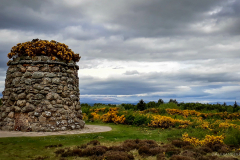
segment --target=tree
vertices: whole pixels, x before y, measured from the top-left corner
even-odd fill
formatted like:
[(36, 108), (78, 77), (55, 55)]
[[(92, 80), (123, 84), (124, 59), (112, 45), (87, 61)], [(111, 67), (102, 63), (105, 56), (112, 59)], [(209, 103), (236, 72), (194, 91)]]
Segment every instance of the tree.
[(184, 105), (184, 101), (180, 103), (178, 103), (178, 106)]
[(165, 102), (161, 99), (158, 100), (158, 105), (163, 104)]
[(223, 106), (226, 106), (226, 102), (225, 103), (224, 101)]
[(142, 98), (137, 105), (137, 109), (141, 111), (145, 110), (146, 108), (146, 104), (143, 100)]
[(153, 101), (151, 101), (147, 103), (147, 108), (155, 108), (156, 107), (156, 103)]
[(174, 100), (172, 99), (171, 99), (170, 98), (169, 103), (173, 103), (178, 104), (178, 103), (175, 98)]
[(238, 107), (236, 100), (233, 107), (235, 108)]

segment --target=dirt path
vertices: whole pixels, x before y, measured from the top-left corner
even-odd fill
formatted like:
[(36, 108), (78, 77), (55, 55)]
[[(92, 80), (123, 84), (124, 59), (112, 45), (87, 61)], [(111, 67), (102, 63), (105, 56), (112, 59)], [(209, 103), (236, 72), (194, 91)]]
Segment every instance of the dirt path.
[(112, 129), (112, 128), (107, 126), (91, 125), (85, 125), (84, 129), (76, 130), (63, 131), (55, 132), (29, 132), (11, 131), (0, 131), (0, 138), (3, 137), (29, 137), (42, 136), (59, 135), (76, 134), (90, 133), (103, 132), (111, 131)]

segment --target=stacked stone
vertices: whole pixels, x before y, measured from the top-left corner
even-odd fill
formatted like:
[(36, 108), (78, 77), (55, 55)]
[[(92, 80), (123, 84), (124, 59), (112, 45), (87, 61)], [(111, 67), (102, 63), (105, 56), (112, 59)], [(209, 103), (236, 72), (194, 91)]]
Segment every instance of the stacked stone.
[(2, 102), (3, 104), (0, 108), (0, 130), (41, 131), (47, 131), (49, 132), (66, 130), (71, 129), (79, 129), (84, 127), (85, 123), (82, 119), (82, 113), (79, 98), (79, 84), (78, 71), (79, 67), (72, 61), (67, 63), (58, 59), (51, 60), (51, 57), (45, 56), (36, 56), (32, 58), (27, 56), (14, 58), (11, 62), (8, 63), (9, 67), (6, 74), (5, 89), (2, 93), (3, 95)]

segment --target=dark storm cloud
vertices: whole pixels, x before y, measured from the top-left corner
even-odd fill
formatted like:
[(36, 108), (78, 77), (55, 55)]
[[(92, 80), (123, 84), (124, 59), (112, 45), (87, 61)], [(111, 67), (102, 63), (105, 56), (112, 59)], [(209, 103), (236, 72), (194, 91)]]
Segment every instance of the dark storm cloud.
[(1, 55), (0, 64), (0, 69), (5, 70), (6, 72), (7, 68), (8, 68), (7, 63), (9, 60), (7, 56), (6, 57), (7, 53), (9, 53), (9, 51), (7, 52), (2, 50), (0, 50), (0, 57)]
[[(0, 12), (1, 16), (0, 17), (1, 24), (0, 25), (0, 29), (9, 29), (25, 31), (34, 31), (35, 33), (56, 34), (61, 30), (69, 26), (79, 26), (91, 30), (91, 28), (96, 26), (91, 25), (91, 22), (85, 20), (82, 11), (81, 6), (76, 7), (67, 5), (61, 1), (55, 1), (45, 0), (41, 1), (21, 0), (15, 0), (11, 1), (3, 0), (1, 3)], [(76, 34), (72, 35), (77, 39), (89, 39), (86, 37), (81, 37)], [(66, 35), (62, 35), (65, 37), (66, 39)]]
[(32, 30), (39, 29), (46, 30), (47, 28), (52, 29), (56, 29), (53, 24), (52, 22), (47, 22), (47, 16), (41, 15), (40, 12), (42, 5), (48, 1), (43, 2), (27, 0), (18, 1), (18, 0), (11, 1), (3, 0), (2, 2), (1, 0), (0, 15), (1, 13), (0, 20), (1, 21), (0, 28), (2, 29), (6, 29), (27, 30)]
[[(239, 95), (239, 91), (233, 88), (239, 85), (240, 78), (239, 71), (235, 68), (239, 68), (240, 22), (240, 1), (236, 0), (148, 0), (133, 0), (109, 1), (111, 0), (92, 1), (84, 0), (74, 1), (58, 0), (60, 1), (46, 0), (39, 1), (27, 0), (2, 0), (0, 7), (0, 53), (1, 57), (0, 64), (0, 77), (1, 85), (3, 88), (7, 65), (7, 54), (13, 46), (20, 42), (30, 41), (34, 38), (53, 40), (51, 39), (67, 44), (75, 53), (79, 53), (82, 57), (79, 63), (80, 69), (97, 69), (103, 67), (111, 69), (121, 69), (126, 69), (118, 78), (108, 77), (104, 79), (98, 78), (98, 73), (91, 72), (93, 75), (85, 76), (79, 75), (81, 95), (112, 95), (116, 96), (102, 101), (117, 101), (116, 95), (128, 95), (130, 100), (144, 98), (157, 100), (160, 95), (164, 98), (195, 99), (203, 100), (221, 98), (232, 99)], [(177, 69), (176, 67), (175, 71), (166, 70), (166, 72), (156, 72), (144, 73), (140, 71), (143, 67), (128, 69), (117, 61), (129, 62), (131, 68), (136, 63), (157, 62), (179, 62), (179, 66), (190, 65), (196, 65), (195, 68)], [(86, 99), (89, 100), (97, 97)], [(224, 93), (228, 93), (226, 97)]]
[[(102, 2), (94, 1), (95, 2), (86, 1), (82, 3), (74, 5), (69, 5), (69, 2), (63, 1), (54, 1), (46, 0), (42, 1), (18, 0), (11, 1), (3, 0), (0, 10), (1, 17), (0, 18), (1, 21), (0, 28), (28, 30), (34, 30), (35, 32), (56, 33), (69, 26), (81, 26), (83, 30), (87, 32), (91, 31), (95, 34), (87, 36), (82, 36), (79, 34), (72, 35), (75, 39), (84, 40), (100, 36), (123, 35), (124, 39), (143, 36), (146, 37), (172, 36), (185, 35), (191, 35), (196, 32), (189, 29), (189, 25), (211, 18), (212, 17), (204, 14), (218, 6), (223, 6), (227, 1), (204, 0), (200, 1), (183, 0), (179, 1), (171, 0), (166, 0), (134, 1), (127, 3), (129, 1), (119, 1), (118, 3), (111, 1), (100, 1)], [(112, 29), (106, 28), (106, 25), (119, 26), (121, 27), (118, 29)]]
[(223, 22), (227, 23), (227, 24), (224, 28), (224, 30), (233, 35), (240, 35), (240, 27), (239, 29), (240, 21), (240, 1), (236, 0), (232, 1), (229, 1), (229, 3), (225, 3), (225, 5), (220, 9), (221, 10), (212, 17), (217, 18), (218, 18), (218, 23)]
[[(205, 0), (201, 1), (183, 0), (179, 1), (171, 0), (154, 0), (144, 1), (138, 0), (136, 1), (122, 1), (117, 3), (108, 1), (95, 2), (100, 6), (93, 10), (92, 15), (88, 13), (88, 16), (94, 18), (100, 23), (105, 23), (114, 26), (119, 26), (116, 30), (127, 39), (135, 37), (144, 37), (181, 36), (185, 35), (192, 36), (194, 35), (203, 36), (211, 34), (212, 33), (206, 33), (202, 31), (197, 27), (192, 29), (191, 26), (200, 23), (205, 23), (205, 22), (213, 19), (219, 21), (222, 15), (212, 15), (207, 13), (216, 9), (216, 8), (228, 6), (233, 8), (235, 4), (225, 0)], [(94, 16), (97, 12), (102, 19), (97, 20), (98, 17)], [(219, 23), (215, 23), (215, 27), (218, 27)], [(109, 5), (105, 5), (106, 2)], [(232, 13), (237, 17), (236, 14)], [(88, 8), (91, 10), (91, 7)]]
[(113, 15), (111, 22), (116, 23), (122, 25), (133, 32), (134, 35), (147, 36), (147, 37), (152, 36), (166, 36), (173, 35), (177, 36), (179, 35), (191, 33), (192, 34), (188, 27), (190, 24), (198, 22), (207, 18), (203, 14), (208, 11), (219, 5), (224, 1), (206, 0), (200, 1), (184, 0), (180, 1), (170, 0), (161, 0), (163, 1), (155, 0), (150, 1), (145, 1), (141, 3), (136, 3), (136, 5), (132, 5), (128, 11)]

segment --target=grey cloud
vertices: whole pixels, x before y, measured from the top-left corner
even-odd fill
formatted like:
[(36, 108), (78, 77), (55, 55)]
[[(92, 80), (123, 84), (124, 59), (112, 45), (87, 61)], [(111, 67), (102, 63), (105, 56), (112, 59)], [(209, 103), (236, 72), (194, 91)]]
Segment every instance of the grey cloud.
[(230, 33), (230, 34), (235, 36), (240, 34), (240, 30), (238, 26), (240, 25), (240, 1), (235, 0), (233, 1), (226, 1), (229, 3), (225, 3), (218, 13), (214, 14), (213, 17), (218, 19), (218, 24), (223, 23), (225, 22), (226, 24), (224, 28), (225, 32)]
[[(115, 41), (108, 39), (104, 39), (105, 44), (101, 45), (87, 44), (83, 43), (89, 52), (82, 52), (81, 55), (83, 56), (96, 57), (100, 57), (110, 59), (141, 61), (150, 61), (154, 62), (163, 61), (181, 61), (202, 59), (227, 58), (240, 58), (238, 53), (237, 46), (237, 42), (239, 42), (239, 37), (225, 37), (224, 39), (222, 35), (216, 36), (197, 37), (191, 36), (193, 37), (184, 37), (160, 39), (156, 42), (152, 42), (153, 44), (151, 44), (151, 39), (147, 39), (145, 43), (138, 39), (136, 42), (129, 40), (124, 41), (124, 40), (120, 38)], [(230, 45), (237, 49), (228, 49)], [(75, 47), (75, 50), (81, 50), (81, 47)], [(99, 52), (94, 52), (94, 50), (99, 50)], [(170, 45), (169, 48), (165, 46)], [(149, 46), (153, 45), (153, 47)], [(218, 46), (222, 46), (221, 48)]]
[(171, 81), (173, 82), (177, 80), (182, 82), (184, 84), (195, 83), (199, 83), (199, 84), (219, 82), (225, 83), (229, 82), (234, 83), (234, 82), (236, 83), (240, 81), (240, 75), (233, 73), (228, 73), (224, 72), (220, 73), (209, 73), (209, 75), (206, 71), (206, 73), (192, 73), (185, 71), (186, 72), (170, 73), (151, 73), (147, 75), (147, 74), (143, 77), (147, 77), (147, 79), (153, 79), (157, 81), (163, 82), (167, 81)]
[[(107, 95), (129, 95), (134, 94), (147, 93), (155, 91), (155, 92), (160, 90), (159, 89), (153, 85), (151, 85), (147, 82), (134, 80), (125, 80), (121, 79), (123, 80), (97, 80), (90, 82), (83, 83), (79, 85), (80, 89), (82, 89), (83, 90), (81, 94), (97, 94), (102, 95), (100, 94)], [(167, 90), (166, 86), (164, 89)]]
[[(81, 95), (91, 94), (102, 95), (131, 95), (130, 100), (142, 98), (135, 95), (145, 93), (151, 96), (141, 96), (150, 99), (159, 97), (151, 94), (157, 92), (163, 92), (162, 97), (166, 99), (171, 98), (206, 100), (216, 99), (220, 97), (230, 100), (234, 99), (240, 93), (237, 91), (231, 91), (226, 95), (223, 93), (217, 96), (203, 91), (207, 89), (214, 89), (233, 84), (239, 84), (240, 78), (238, 71), (233, 67), (239, 68), (239, 48), (240, 2), (227, 0), (203, 0), (199, 1), (189, 0), (151, 0), (147, 1), (141, 0), (132, 0), (112, 1), (108, 0), (96, 1), (62, 1), (44, 0), (40, 1), (24, 0), (2, 0), (0, 8), (0, 29), (1, 36), (0, 53), (1, 57), (0, 64), (0, 78), (3, 82), (8, 66), (6, 64), (8, 60), (7, 55), (11, 48), (19, 42), (31, 41), (33, 39), (26, 40), (30, 37), (43, 39), (35, 35), (47, 37), (49, 41), (52, 37), (60, 38), (54, 40), (62, 42), (61, 40), (82, 57), (79, 63), (81, 74), (81, 69), (90, 69), (95, 68), (103, 63), (102, 59), (106, 59), (110, 61), (115, 60), (145, 62), (151, 62), (176, 61), (182, 64), (194, 64), (192, 61), (196, 62), (197, 68), (203, 68), (201, 73), (193, 70), (194, 68), (181, 69), (176, 73), (167, 72), (165, 73), (141, 73), (140, 71), (129, 70), (119, 78), (113, 78), (99, 79), (93, 76), (83, 76), (79, 75), (80, 83)], [(191, 90), (182, 92), (179, 86), (191, 86)], [(125, 67), (120, 65), (109, 65), (109, 68), (121, 69)], [(222, 71), (216, 70), (204, 71), (206, 66), (209, 68), (221, 68)], [(218, 8), (222, 8), (217, 12), (212, 14), (208, 14), (209, 11), (213, 11)], [(112, 98), (113, 102), (120, 98)], [(12, 37), (6, 37), (6, 35), (12, 35)]]
[[(97, 79), (93, 79), (85, 81), (85, 80), (80, 78), (80, 86), (83, 90), (82, 94), (92, 94), (115, 95), (121, 95), (142, 94), (146, 94), (144, 93), (150, 94), (156, 92), (161, 92), (165, 93), (172, 92), (179, 92), (183, 98), (185, 96), (190, 97), (206, 96), (210, 94), (203, 92), (205, 89), (214, 88), (212, 89), (220, 88), (225, 85), (226, 86), (230, 86), (229, 82), (238, 82), (234, 76), (232, 78), (230, 75), (226, 76), (228, 74), (222, 73), (224, 74), (206, 74), (202, 75), (187, 73), (170, 74), (168, 73), (163, 74), (161, 73), (150, 73), (148, 74), (142, 74), (132, 77), (123, 77), (119, 79), (110, 78), (105, 80)], [(186, 91), (186, 93), (181, 93), (182, 88), (177, 88), (180, 86), (192, 86), (190, 91)], [(215, 82), (220, 82), (223, 84), (218, 84)]]
[[(142, 36), (149, 37), (170, 36), (168, 35), (174, 36), (186, 34), (191, 34), (195, 33), (189, 29), (188, 25), (210, 18), (203, 14), (217, 6), (221, 6), (224, 1), (206, 0), (199, 1), (183, 0), (179, 1), (169, 0), (132, 1), (130, 4), (126, 1), (113, 2), (112, 1), (90, 2), (74, 5), (70, 5), (62, 0), (58, 2), (47, 0), (39, 2), (31, 1), (25, 1), (21, 0), (17, 1), (12, 1), (10, 2), (5, 0), (2, 2), (1, 15), (1, 23), (0, 28), (6, 28), (26, 30), (33, 30), (37, 32), (52, 33), (56, 33), (70, 25), (71, 26), (81, 26), (85, 32), (93, 31), (94, 34), (86, 35), (82, 35), (77, 33), (72, 35), (75, 39), (82, 40), (87, 40), (98, 36), (124, 35), (124, 39), (129, 38)], [(122, 29), (112, 30), (108, 29), (104, 26), (108, 24), (122, 26)], [(62, 35), (65, 37), (68, 35), (64, 34)]]
[[(206, 15), (205, 13), (215, 8), (215, 7), (222, 6), (225, 1), (221, 0), (221, 1), (208, 0), (198, 1), (184, 0), (178, 1), (170, 0), (166, 0), (158, 1), (160, 0), (140, 1), (133, 1), (129, 3), (125, 1), (122, 1), (123, 4), (117, 5), (113, 2), (106, 1), (110, 7), (107, 8), (102, 6), (96, 9), (99, 14), (108, 17), (100, 22), (109, 23), (113, 25), (118, 25), (123, 27), (121, 34), (129, 38), (142, 36), (147, 37), (172, 36), (176, 36), (186, 34), (193, 34), (194, 32), (189, 29), (189, 25), (211, 18), (211, 17)], [(123, 5), (124, 3), (129, 5)]]
[(140, 73), (136, 70), (132, 70), (134, 71), (127, 71), (123, 74), (128, 75), (133, 75), (138, 74)]

